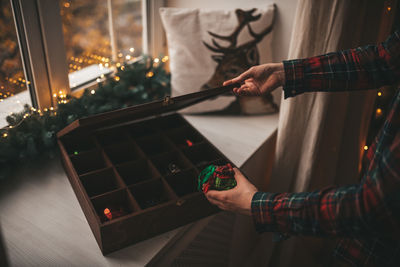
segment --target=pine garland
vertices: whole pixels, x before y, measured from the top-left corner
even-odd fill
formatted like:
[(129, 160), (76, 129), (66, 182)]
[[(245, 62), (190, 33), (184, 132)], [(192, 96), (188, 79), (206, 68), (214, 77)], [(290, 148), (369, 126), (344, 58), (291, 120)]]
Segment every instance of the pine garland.
[(59, 103), (57, 109), (36, 110), (26, 104), (23, 111), (11, 115), (6, 118), (9, 126), (0, 130), (0, 179), (4, 179), (11, 174), (12, 170), (26, 162), (46, 157), (52, 157), (57, 153), (56, 144), (56, 133), (75, 120), (83, 117), (161, 99), (170, 93), (170, 74), (165, 70), (163, 61), (159, 60), (158, 64), (153, 64), (153, 59), (145, 55), (143, 59), (135, 63), (118, 68), (115, 78), (99, 84), (97, 89), (93, 91), (87, 89), (79, 99), (68, 95), (63, 103)]

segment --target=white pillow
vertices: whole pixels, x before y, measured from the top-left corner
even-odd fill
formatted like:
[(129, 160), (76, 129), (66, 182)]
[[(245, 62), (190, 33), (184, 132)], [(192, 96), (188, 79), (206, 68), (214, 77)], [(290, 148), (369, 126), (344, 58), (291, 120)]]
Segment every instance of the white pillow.
[[(254, 33), (259, 34), (273, 24), (274, 13), (276, 8), (273, 4), (261, 8), (241, 10), (241, 9), (224, 10), (179, 8), (160, 8), (160, 13), (167, 38), (170, 61), (172, 96), (182, 95), (198, 91), (207, 83), (209, 88), (221, 86), (223, 81), (234, 77), (256, 64), (271, 62), (271, 48), (272, 30), (256, 40), (249, 32), (248, 24)], [(224, 109), (237, 98), (233, 96), (222, 96), (214, 100), (206, 101), (184, 110), (188, 112), (204, 112)], [(265, 99), (251, 98), (250, 102), (241, 100), (240, 106), (244, 109), (243, 113), (270, 113), (276, 111), (277, 107)], [(233, 35), (239, 24), (239, 18), (243, 23), (237, 37), (231, 39), (236, 41), (235, 49), (221, 49), (217, 46), (226, 47), (233, 43), (212, 35), (212, 33), (223, 36)], [(242, 46), (247, 43), (251, 47), (246, 49)], [(251, 46), (250, 42), (257, 43)], [(219, 64), (221, 59), (223, 63)], [(259, 54), (259, 58), (256, 49)]]

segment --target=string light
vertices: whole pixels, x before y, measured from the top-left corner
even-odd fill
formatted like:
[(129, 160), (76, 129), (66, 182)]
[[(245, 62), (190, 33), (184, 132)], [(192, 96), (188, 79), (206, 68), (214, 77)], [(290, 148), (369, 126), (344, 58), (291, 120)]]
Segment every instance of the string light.
[(125, 59), (126, 57), (126, 60), (130, 60), (131, 58), (131, 56), (130, 55), (126, 55)]
[(164, 56), (162, 59), (162, 63), (163, 61), (164, 63), (168, 61), (169, 59), (169, 57), (168, 56)]
[(135, 50), (132, 46), (129, 50), (132, 54)]
[(366, 145), (363, 147), (365, 151), (368, 150), (368, 146)]
[(95, 94), (95, 90), (91, 90), (91, 94), (94, 95)]
[(378, 91), (377, 95), (380, 96), (382, 96), (382, 92), (380, 91)]
[(382, 115), (382, 109), (381, 108), (377, 108), (376, 111), (376, 115), (378, 116)]
[(115, 76), (114, 79), (115, 81), (119, 81), (120, 79), (120, 77), (119, 76)]
[(5, 138), (7, 138), (8, 134), (7, 133), (3, 133), (2, 137)]
[(387, 8), (388, 12), (392, 11), (391, 10), (391, 7), (389, 5)]
[(151, 71), (150, 70), (147, 74), (146, 72), (146, 77), (149, 78), (153, 77), (154, 75), (155, 74)]

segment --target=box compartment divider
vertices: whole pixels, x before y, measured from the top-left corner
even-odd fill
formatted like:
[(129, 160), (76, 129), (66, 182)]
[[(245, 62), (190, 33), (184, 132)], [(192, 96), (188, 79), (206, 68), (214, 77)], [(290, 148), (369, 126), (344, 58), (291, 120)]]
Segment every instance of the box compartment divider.
[(177, 199), (176, 195), (173, 192), (168, 186), (164, 179), (160, 177), (161, 178), (154, 179), (138, 184), (130, 186), (128, 188), (131, 194), (137, 201), (141, 209), (145, 212), (151, 209), (157, 208), (160, 206), (167, 205), (167, 203), (171, 203)]
[(89, 197), (92, 197), (120, 189), (125, 187), (125, 184), (118, 178), (114, 169), (110, 167), (104, 169), (95, 171), (79, 176), (79, 178)]
[(85, 174), (111, 166), (107, 160), (104, 156), (104, 153), (100, 150), (96, 148), (96, 149), (90, 151), (86, 151), (78, 154), (76, 155), (72, 155), (71, 154), (70, 159), (78, 175), (82, 175)]
[(160, 178), (161, 176), (160, 174), (150, 161), (146, 158), (142, 158), (135, 161), (127, 162), (114, 166), (119, 176), (124, 182), (126, 186), (130, 186), (150, 180)]
[[(141, 210), (134, 197), (129, 192), (128, 188), (122, 188), (122, 189), (109, 192), (90, 198), (95, 211), (96, 211), (99, 223), (103, 224), (109, 222), (113, 222), (121, 219), (126, 216), (130, 216), (131, 214), (139, 212)], [(123, 212), (123, 214), (116, 218), (109, 220), (105, 214), (105, 209), (109, 209), (111, 213), (119, 213)]]

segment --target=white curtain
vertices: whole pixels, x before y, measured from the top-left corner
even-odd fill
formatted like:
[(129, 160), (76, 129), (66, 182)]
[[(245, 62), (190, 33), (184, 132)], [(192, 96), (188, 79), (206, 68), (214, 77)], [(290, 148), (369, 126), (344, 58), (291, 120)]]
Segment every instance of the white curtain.
[[(303, 94), (293, 98), (282, 100), (280, 114), (276, 151), (276, 162), (270, 185), (270, 191), (277, 192), (294, 192), (309, 191), (322, 188), (329, 185), (339, 185), (355, 183), (359, 180), (360, 162), (376, 91), (347, 93), (326, 93), (322, 92)], [(382, 1), (362, 1), (334, 0), (330, 1), (312, 0), (300, 0), (296, 14), (288, 58), (291, 59), (308, 57), (376, 42), (377, 35), (382, 7)], [(276, 246), (271, 266), (290, 266), (301, 261), (305, 264), (321, 264), (322, 256), (325, 252), (320, 248), (329, 247), (325, 240), (299, 237), (295, 237), (285, 241), (282, 241)]]

